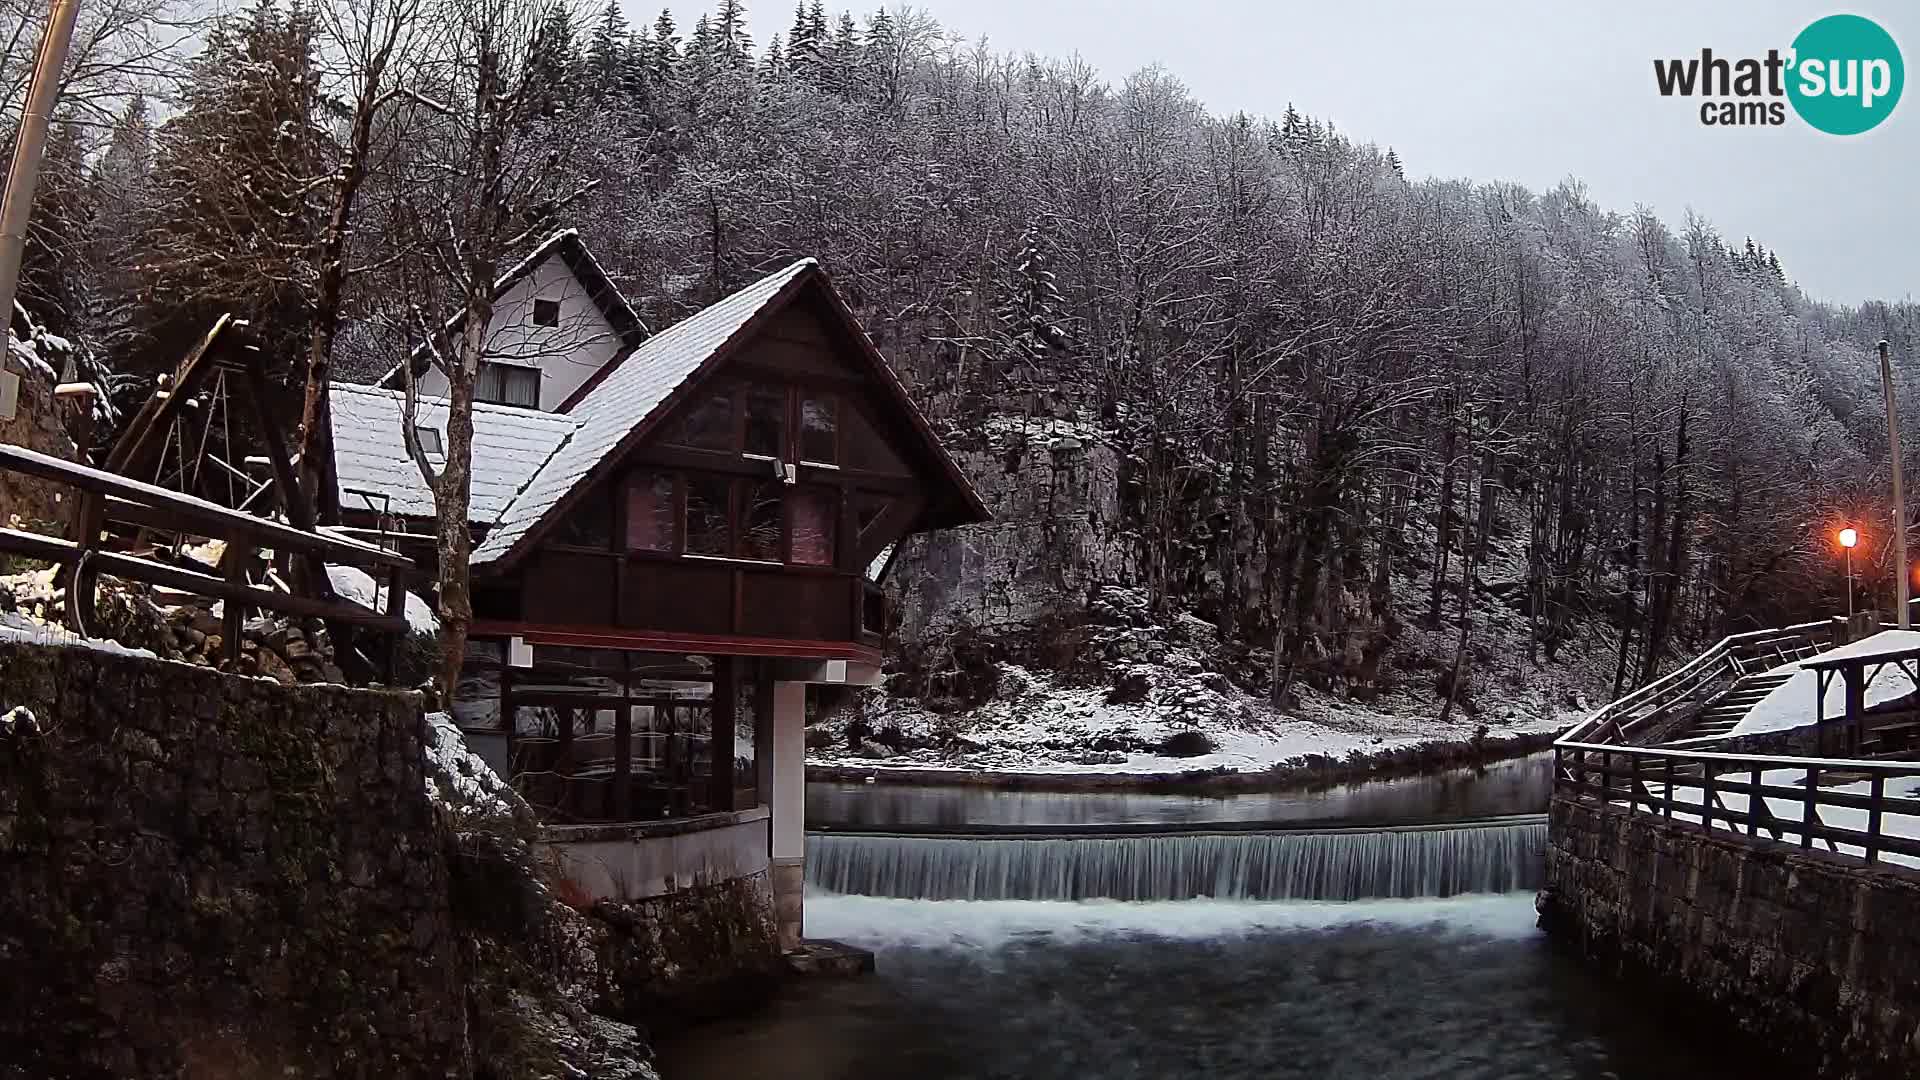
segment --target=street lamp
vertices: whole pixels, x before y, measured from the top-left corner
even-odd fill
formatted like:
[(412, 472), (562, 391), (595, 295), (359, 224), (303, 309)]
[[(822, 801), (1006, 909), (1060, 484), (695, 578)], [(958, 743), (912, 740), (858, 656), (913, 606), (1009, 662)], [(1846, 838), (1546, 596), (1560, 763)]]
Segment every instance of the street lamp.
[(1856, 529), (1850, 526), (1841, 529), (1836, 539), (1845, 552), (1847, 587), (1847, 612), (1849, 621), (1853, 614), (1853, 573), (1851, 563), (1851, 553), (1859, 539)]

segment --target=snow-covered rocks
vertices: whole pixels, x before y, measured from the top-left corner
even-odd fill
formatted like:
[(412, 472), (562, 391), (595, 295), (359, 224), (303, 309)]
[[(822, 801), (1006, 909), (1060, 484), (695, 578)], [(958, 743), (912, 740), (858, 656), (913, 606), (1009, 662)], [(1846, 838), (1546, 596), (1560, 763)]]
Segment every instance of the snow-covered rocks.
[(489, 819), (532, 820), (532, 812), (522, 798), (480, 757), (471, 750), (451, 716), (443, 712), (426, 713), (422, 742), (425, 752), (425, 784), (429, 797), (458, 821)]

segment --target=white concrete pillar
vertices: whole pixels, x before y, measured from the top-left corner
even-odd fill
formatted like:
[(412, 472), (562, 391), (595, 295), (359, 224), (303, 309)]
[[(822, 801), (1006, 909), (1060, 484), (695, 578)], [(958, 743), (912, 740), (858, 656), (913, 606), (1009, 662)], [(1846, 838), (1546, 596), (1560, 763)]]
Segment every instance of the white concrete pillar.
[(806, 683), (779, 681), (772, 686), (771, 746), (765, 752), (771, 766), (765, 772), (770, 781), (765, 798), (771, 812), (771, 875), (778, 940), (783, 951), (799, 947), (803, 930), (804, 865), (805, 847), (804, 814), (804, 783)]

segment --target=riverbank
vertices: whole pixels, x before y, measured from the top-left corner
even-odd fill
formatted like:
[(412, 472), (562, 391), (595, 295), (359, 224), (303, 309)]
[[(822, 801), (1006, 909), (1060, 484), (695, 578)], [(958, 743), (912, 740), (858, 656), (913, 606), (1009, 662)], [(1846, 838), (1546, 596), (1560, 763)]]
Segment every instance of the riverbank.
[(1443, 769), (1487, 764), (1525, 756), (1549, 748), (1562, 728), (1505, 735), (1433, 740), (1370, 751), (1355, 750), (1343, 758), (1313, 753), (1263, 769), (1234, 770), (1221, 767), (1154, 772), (1036, 771), (967, 768), (880, 760), (857, 765), (828, 763), (809, 758), (809, 780), (895, 784), (978, 786), (1043, 791), (1136, 790), (1154, 792), (1209, 793), (1306, 789), (1356, 781), (1397, 779)]

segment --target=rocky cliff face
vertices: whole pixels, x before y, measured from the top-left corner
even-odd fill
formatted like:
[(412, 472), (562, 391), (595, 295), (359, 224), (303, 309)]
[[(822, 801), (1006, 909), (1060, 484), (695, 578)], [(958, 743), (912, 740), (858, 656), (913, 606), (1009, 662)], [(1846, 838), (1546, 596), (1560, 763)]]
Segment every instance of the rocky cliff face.
[[(1550, 649), (1539, 644), (1526, 579), (1527, 522), (1517, 499), (1488, 511), (1482, 530), (1456, 516), (1436, 620), (1433, 604), (1441, 516), (1436, 483), (1413, 484), (1383, 516), (1402, 522), (1393, 535), (1332, 527), (1330, 550), (1316, 559), (1317, 590), (1300, 619), (1301, 642), (1285, 708), (1271, 709), (1274, 589), (1286, 569), (1270, 565), (1257, 521), (1241, 524), (1239, 581), (1230, 588), (1220, 569), (1230, 532), (1215, 506), (1219, 469), (1204, 460), (1190, 463), (1201, 479), (1182, 488), (1178, 506), (1142, 498), (1144, 464), (1112, 427), (1081, 418), (995, 415), (976, 431), (953, 433), (956, 456), (995, 516), (989, 524), (922, 536), (900, 555), (889, 582), (898, 607), (890, 701), (873, 703), (851, 722), (876, 732), (893, 723), (922, 749), (958, 739), (969, 767), (1007, 768), (1040, 748), (1073, 763), (1158, 747), (1181, 727), (1199, 728), (1217, 746), (1239, 732), (1259, 736), (1247, 762), (1312, 753), (1344, 754), (1412, 743), (1541, 730), (1569, 721), (1609, 691), (1619, 633), (1601, 617), (1574, 619)], [(1465, 604), (1472, 620), (1462, 649), (1462, 551), (1485, 534)], [(1446, 724), (1438, 723), (1457, 650), (1461, 656), (1460, 690)], [(1174, 539), (1157, 554), (1146, 537), (1155, 530)], [(1298, 721), (1320, 725), (1311, 732), (1286, 727)]]

